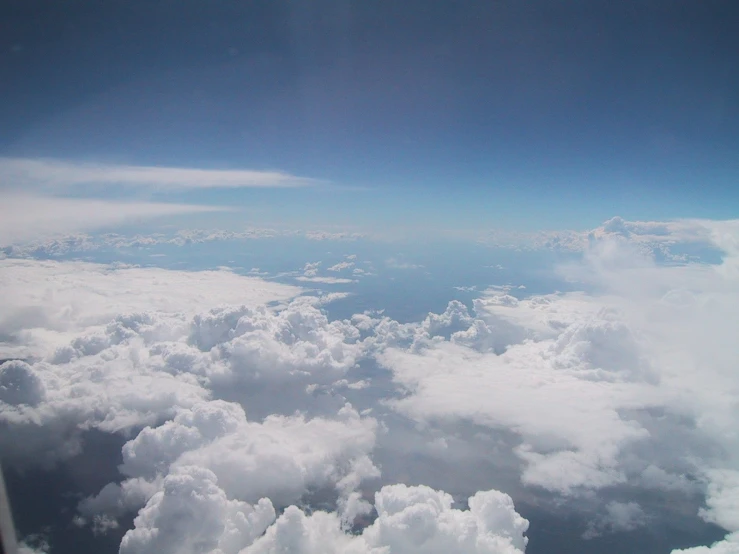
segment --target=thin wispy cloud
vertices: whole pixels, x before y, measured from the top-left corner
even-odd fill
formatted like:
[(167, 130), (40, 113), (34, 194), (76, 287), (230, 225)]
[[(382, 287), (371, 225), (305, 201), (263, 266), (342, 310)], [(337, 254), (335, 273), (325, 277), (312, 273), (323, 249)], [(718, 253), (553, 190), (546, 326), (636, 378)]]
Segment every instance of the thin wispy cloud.
[(30, 187), (50, 190), (80, 186), (97, 186), (114, 185), (137, 188), (150, 188), (167, 190), (186, 189), (230, 188), (290, 188), (314, 186), (322, 181), (293, 175), (279, 171), (267, 171), (236, 169), (201, 169), (193, 168), (82, 163), (51, 159), (33, 158), (0, 158), (0, 184), (3, 188)]
[(0, 243), (7, 244), (19, 241), (25, 241), (48, 235), (98, 229), (143, 219), (228, 210), (224, 207), (187, 204), (147, 202), (128, 202), (93, 199), (63, 198), (8, 194), (0, 196)]

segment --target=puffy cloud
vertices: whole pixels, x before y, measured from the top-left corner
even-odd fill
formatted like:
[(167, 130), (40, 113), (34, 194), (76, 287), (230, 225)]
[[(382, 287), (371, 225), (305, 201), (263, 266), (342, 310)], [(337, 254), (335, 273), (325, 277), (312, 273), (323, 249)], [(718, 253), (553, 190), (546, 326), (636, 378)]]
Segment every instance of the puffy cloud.
[[(401, 343), (382, 352), (379, 358), (408, 393), (390, 405), (420, 422), (467, 421), (490, 428), (515, 431), (522, 443), (514, 450), (524, 463), (522, 482), (565, 493), (626, 483), (688, 494), (703, 489), (707, 495), (702, 517), (734, 532), (739, 528), (736, 474), (739, 461), (736, 438), (736, 350), (733, 337), (738, 331), (734, 314), (739, 307), (739, 290), (736, 285), (737, 229), (733, 223), (694, 222), (683, 225), (632, 225), (613, 219), (587, 248), (583, 261), (562, 266), (562, 274), (590, 292), (562, 293), (518, 299), (501, 290), (491, 290), (474, 302), (474, 316), (450, 305), (447, 316), (428, 319), (446, 321), (453, 312), (461, 329), (452, 333), (448, 340), (416, 341), (411, 349)], [(718, 265), (690, 264), (659, 265), (631, 240), (635, 237), (674, 237), (679, 233), (723, 251), (723, 262)], [(643, 517), (636, 503), (608, 503), (605, 516), (594, 525), (593, 532), (629, 528)], [(735, 547), (732, 536), (711, 548), (721, 551)]]
[(457, 552), (461, 554), (511, 554), (524, 552), (527, 540), (524, 535), (529, 523), (515, 511), (510, 497), (496, 491), (478, 492), (468, 500), (469, 510), (452, 509), (453, 500), (450, 495), (424, 486), (410, 487), (403, 485), (384, 486), (376, 495), (375, 504), (377, 519), (358, 536), (348, 535), (341, 530), (338, 518), (333, 514), (318, 511), (308, 516), (295, 507), (288, 508), (260, 539), (244, 550), (242, 554), (276, 554), (280, 552), (293, 552), (303, 554), (334, 553), (375, 554), (403, 554), (422, 553), (427, 554)]
[[(117, 268), (77, 262), (40, 262), (25, 260), (0, 260), (0, 296), (5, 309), (0, 324), (2, 358), (26, 358), (5, 362), (0, 369), (0, 417), (7, 424), (0, 429), (0, 442), (7, 460), (29, 458), (41, 462), (78, 452), (80, 432), (93, 428), (111, 432), (156, 422), (160, 417), (173, 416), (178, 408), (192, 406), (212, 394), (198, 381), (196, 361), (186, 343), (192, 328), (192, 316), (200, 308), (226, 302), (247, 303), (253, 306), (286, 299), (300, 290), (226, 272), (183, 272), (129, 267)], [(169, 366), (162, 367), (161, 350), (172, 353)]]
[(672, 550), (672, 554), (739, 554), (739, 533), (732, 533), (725, 538), (724, 540), (717, 542), (710, 546), (702, 546), (684, 549), (678, 549)]
[(312, 277), (317, 276), (318, 268), (321, 264), (320, 260), (319, 262), (310, 262), (306, 263), (303, 269), (305, 277)]
[[(378, 518), (356, 536), (345, 532), (352, 520), (367, 523), (366, 481), (383, 468), (383, 482), (426, 481), (425, 461), (434, 458), (451, 481), (464, 481), (454, 495), (497, 486), (486, 472), (473, 488), (449, 469), (464, 467), (473, 444), (491, 465), (512, 472), (530, 495), (597, 504), (589, 535), (628, 530), (651, 518), (649, 502), (633, 503), (625, 494), (640, 487), (672, 496), (706, 494), (702, 517), (734, 532), (739, 524), (737, 505), (736, 376), (737, 249), (731, 224), (705, 230), (726, 257), (721, 265), (684, 264), (660, 265), (622, 238), (625, 234), (659, 236), (661, 229), (609, 222), (609, 235), (592, 242), (581, 261), (559, 269), (585, 291), (516, 297), (512, 287), (488, 289), (468, 307), (458, 301), (416, 323), (400, 323), (373, 311), (334, 322), (319, 308), (335, 296), (292, 298), (301, 290), (222, 272), (183, 273), (139, 268), (0, 260), (0, 300), (9, 307), (0, 321), (4, 357), (25, 358), (0, 365), (0, 448), (21, 459), (37, 459), (42, 451), (64, 456), (78, 451), (80, 429), (132, 433), (123, 450), (122, 477), (79, 505), (81, 514), (101, 532), (123, 514), (142, 510), (126, 540), (130, 552), (185, 551), (191, 547), (217, 552), (403, 552), (440, 551), (523, 552), (523, 525), (500, 492), (477, 493), (466, 510), (454, 510), (450, 495), (422, 487), (382, 488), (374, 503)], [(402, 441), (413, 476), (404, 478), (389, 450)], [(723, 542), (694, 552), (730, 552), (737, 542), (731, 533)], [(177, 527), (177, 513), (187, 514), (188, 529)], [(604, 499), (588, 494), (604, 488)], [(373, 357), (389, 371), (372, 367)]]
[(149, 553), (174, 554), (189, 552), (208, 552), (220, 554), (235, 554), (263, 533), (275, 518), (275, 511), (270, 501), (264, 498), (254, 505), (230, 499), (219, 486), (216, 475), (208, 469), (194, 466), (181, 466), (164, 479), (162, 490), (154, 495), (134, 520), (135, 527), (123, 537), (119, 552), (123, 554), (145, 554)]
[[(240, 499), (253, 502), (268, 494), (279, 506), (298, 501), (309, 488), (341, 487), (350, 481), (356, 485), (364, 478), (377, 476), (378, 472), (367, 456), (374, 446), (376, 423), (372, 418), (362, 418), (349, 406), (342, 407), (336, 419), (317, 418), (307, 419), (301, 416), (269, 416), (261, 423), (247, 422), (243, 409), (237, 404), (218, 400), (199, 404), (181, 412), (172, 420), (158, 427), (147, 427), (124, 446), (121, 470), (125, 475), (152, 480), (176, 467), (192, 465), (211, 469), (228, 493)], [(355, 487), (350, 487), (344, 492), (349, 493)]]
[(728, 530), (739, 531), (739, 468), (713, 468), (706, 472), (709, 482), (706, 500), (706, 508), (701, 512), (704, 518), (717, 524)]
[(524, 481), (564, 492), (580, 486), (605, 486), (621, 482), (625, 477), (616, 469), (619, 446), (645, 438), (649, 434), (636, 424), (620, 417), (618, 409), (632, 404), (633, 397), (646, 394), (641, 385), (627, 384), (604, 388), (600, 382), (582, 377), (571, 370), (558, 372), (552, 366), (545, 346), (528, 344), (511, 347), (502, 355), (475, 352), (466, 347), (444, 342), (418, 353), (390, 349), (381, 356), (385, 366), (392, 368), (396, 380), (407, 388), (411, 394), (392, 403), (398, 410), (418, 419), (465, 418), (481, 425), (515, 430), (525, 440), (516, 452), (529, 465), (523, 474)]
[[(64, 262), (6, 259), (0, 261), (0, 301), (4, 308), (0, 321), (0, 335), (16, 338), (5, 343), (24, 345), (27, 350), (18, 356), (33, 355), (35, 345), (42, 356), (50, 349), (65, 344), (70, 340), (69, 332), (78, 332), (105, 325), (118, 316), (126, 317), (130, 314), (150, 312), (191, 315), (222, 304), (237, 304), (255, 305), (286, 300), (300, 293), (298, 288), (242, 276), (226, 271), (211, 271), (193, 272), (164, 270), (156, 268), (120, 267), (80, 262)], [(14, 356), (11, 350), (0, 352), (5, 357)]]
[(0, 364), (0, 401), (13, 406), (24, 405), (35, 406), (43, 400), (45, 393), (45, 388), (43, 382), (31, 367), (26, 363), (20, 360), (12, 360), (4, 363)]
[(341, 271), (346, 269), (350, 269), (354, 267), (354, 262), (344, 261), (345, 262), (340, 262), (329, 267), (327, 270), (336, 272)]
[[(321, 264), (320, 260), (319, 262), (306, 263), (303, 269), (303, 274), (295, 278), (297, 281), (330, 284), (345, 284), (357, 282), (355, 280), (344, 278), (329, 276), (318, 276), (318, 269)], [(344, 262), (328, 268), (329, 271), (338, 271), (343, 268), (342, 265)]]
[(29, 538), (28, 537), (17, 546), (17, 554), (47, 554), (49, 551), (49, 544), (41, 537), (34, 536)]
[(119, 551), (128, 553), (181, 552), (237, 552), (254, 541), (276, 517), (273, 502), (282, 507), (298, 501), (309, 491), (332, 490), (339, 497), (337, 518), (349, 522), (370, 509), (354, 490), (362, 480), (380, 474), (367, 455), (374, 446), (376, 422), (345, 406), (334, 419), (272, 416), (259, 423), (247, 422), (242, 408), (237, 404), (215, 400), (202, 403), (180, 413), (173, 419), (158, 427), (147, 427), (124, 446), (121, 472), (131, 477), (120, 484), (110, 483), (97, 495), (82, 502), (80, 512), (93, 520), (111, 522), (124, 513), (141, 509), (134, 521), (134, 528), (126, 533)]
[[(686, 261), (707, 252), (716, 253), (716, 241), (712, 234), (717, 222), (705, 220), (689, 219), (666, 221), (629, 221), (617, 216), (610, 219), (597, 228), (585, 231), (564, 230), (535, 232), (531, 233), (493, 230), (477, 237), (478, 242), (499, 248), (508, 248), (516, 250), (551, 250), (567, 252), (585, 252), (599, 242), (617, 242), (635, 247), (641, 254), (667, 261)], [(685, 246), (689, 247), (690, 255), (685, 253)], [(721, 222), (731, 224), (735, 222)]]

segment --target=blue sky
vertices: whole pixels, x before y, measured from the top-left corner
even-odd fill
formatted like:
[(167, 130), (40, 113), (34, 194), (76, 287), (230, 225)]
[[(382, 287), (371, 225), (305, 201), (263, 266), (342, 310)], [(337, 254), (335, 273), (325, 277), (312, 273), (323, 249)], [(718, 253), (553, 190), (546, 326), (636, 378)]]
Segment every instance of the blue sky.
[(738, 12), (733, 2), (507, 2), (485, 3), (323, 1), (296, 3), (181, 2), (174, 11), (168, 2), (92, 2), (39, 10), (20, 2), (7, 11), (0, 61), (2, 88), (0, 156), (221, 169), (272, 169), (328, 181), (334, 188), (295, 190), (202, 190), (155, 195), (156, 200), (236, 206), (241, 211), (217, 219), (226, 224), (327, 225), (425, 230), (500, 227), (512, 229), (590, 228), (612, 216), (650, 220), (684, 217), (736, 218), (739, 165), (739, 71), (735, 62), (739, 41), (731, 26)]

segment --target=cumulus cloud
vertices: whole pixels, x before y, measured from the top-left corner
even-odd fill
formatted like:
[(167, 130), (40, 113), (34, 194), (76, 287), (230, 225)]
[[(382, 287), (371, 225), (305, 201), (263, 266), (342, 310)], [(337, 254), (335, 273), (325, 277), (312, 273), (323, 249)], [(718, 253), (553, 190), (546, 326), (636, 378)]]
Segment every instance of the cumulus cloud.
[(209, 401), (181, 411), (174, 419), (158, 427), (147, 427), (123, 447), (122, 473), (133, 478), (142, 478), (151, 482), (185, 465), (210, 469), (232, 496), (252, 503), (267, 495), (280, 506), (296, 502), (311, 488), (338, 487), (340, 493), (350, 494), (354, 487), (343, 488), (345, 483), (358, 484), (362, 479), (377, 476), (377, 470), (367, 456), (374, 444), (376, 421), (370, 418), (363, 418), (347, 404), (333, 419), (317, 418), (308, 420), (301, 416), (269, 416), (262, 423), (248, 422), (240, 405), (221, 401)]
[(11, 360), (4, 363), (0, 364), (0, 401), (13, 406), (24, 405), (35, 406), (43, 400), (45, 393), (45, 388), (42, 381), (33, 369), (26, 363), (20, 360)]
[[(735, 346), (732, 338), (738, 330), (732, 315), (739, 306), (739, 294), (733, 272), (736, 255), (731, 225), (711, 226), (703, 221), (704, 232), (725, 255), (722, 265), (658, 265), (637, 246), (606, 236), (589, 246), (582, 261), (562, 267), (563, 274), (592, 292), (562, 293), (519, 299), (494, 288), (474, 302), (474, 315), (452, 304), (443, 317), (429, 318), (450, 325), (447, 338), (415, 343), (414, 347), (390, 347), (379, 357), (408, 395), (390, 402), (399, 411), (421, 422), (469, 421), (487, 428), (513, 430), (522, 441), (514, 450), (523, 463), (522, 482), (566, 494), (629, 483), (687, 492), (696, 488), (685, 474), (698, 474), (707, 495), (702, 517), (732, 531), (737, 531), (737, 452), (732, 427), (736, 425)], [(607, 505), (608, 516), (595, 526), (613, 530), (630, 527), (641, 518), (637, 506), (627, 502)], [(670, 226), (632, 225), (616, 220), (605, 225), (608, 233), (660, 236), (670, 232)], [(730, 539), (715, 548), (729, 548)]]
[(423, 486), (392, 485), (383, 487), (376, 495), (375, 504), (377, 519), (358, 536), (349, 535), (341, 531), (338, 519), (333, 513), (316, 512), (308, 516), (295, 507), (288, 508), (265, 534), (242, 554), (276, 554), (280, 552), (294, 552), (304, 554), (335, 553), (373, 554), (390, 553), (405, 554), (420, 553), (429, 554), (455, 552), (462, 554), (511, 554), (524, 552), (527, 540), (524, 535), (529, 523), (516, 512), (509, 496), (495, 491), (479, 492), (468, 500), (469, 510), (452, 509), (453, 499), (449, 494)]
[(254, 505), (235, 500), (230, 500), (219, 486), (216, 475), (210, 470), (195, 466), (182, 466), (165, 478), (160, 492), (156, 493), (137, 516), (134, 522), (135, 527), (123, 537), (119, 552), (123, 554), (202, 552), (217, 552), (223, 554), (235, 554), (263, 533), (275, 518), (275, 511), (269, 499), (262, 499)]
[[(266, 308), (266, 303), (289, 299), (301, 290), (223, 272), (183, 272), (127, 267), (112, 268), (95, 264), (3, 260), (4, 293), (11, 311), (3, 326), (4, 335), (28, 351), (27, 361), (10, 360), (0, 366), (0, 415), (4, 423), (0, 439), (6, 460), (16, 463), (50, 462), (79, 453), (81, 431), (93, 428), (112, 433), (144, 427), (123, 449), (123, 483), (112, 483), (80, 506), (81, 513), (100, 531), (114, 526), (116, 517), (152, 502), (159, 507), (161, 495), (151, 500), (181, 467), (209, 468), (230, 497), (257, 503), (263, 494), (282, 507), (312, 490), (333, 490), (342, 512), (354, 516), (366, 510), (354, 490), (362, 480), (379, 473), (369, 456), (375, 441), (376, 421), (360, 415), (338, 398), (324, 407), (308, 390), (308, 385), (334, 382), (357, 362), (359, 331), (347, 322), (330, 322), (319, 309), (323, 298), (299, 298), (287, 307)], [(240, 403), (209, 399), (213, 394), (236, 395), (253, 410), (260, 411), (257, 397), (262, 396), (261, 422), (248, 421)], [(302, 399), (306, 405), (320, 406), (327, 416), (314, 418), (292, 414)], [(283, 396), (263, 395), (263, 387), (273, 387)], [(229, 304), (200, 313), (204, 306)], [(238, 504), (235, 517), (247, 509)], [(150, 519), (142, 518), (142, 529), (148, 527)], [(283, 411), (294, 415), (270, 415)]]
[(723, 540), (715, 543), (710, 546), (701, 546), (684, 549), (678, 549), (672, 550), (672, 554), (735, 554), (739, 553), (739, 533), (732, 533)]
[[(228, 271), (187, 272), (135, 267), (115, 267), (83, 262), (64, 262), (5, 259), (0, 261), (0, 300), (4, 308), (0, 321), (0, 335), (8, 337), (0, 347), (0, 354), (4, 357), (35, 355), (42, 355), (69, 342), (68, 332), (86, 329), (97, 332), (94, 327), (108, 324), (117, 317), (154, 311), (166, 314), (194, 314), (222, 304), (256, 305), (285, 300), (300, 293), (298, 288), (234, 274)], [(157, 326), (151, 316), (140, 314), (139, 318), (149, 319), (148, 325)], [(87, 337), (83, 342), (96, 339)]]
[(6, 425), (0, 431), (0, 441), (6, 460), (29, 458), (42, 463), (46, 458), (66, 457), (80, 451), (79, 436), (84, 429), (95, 428), (111, 432), (157, 421), (161, 417), (174, 414), (177, 407), (191, 406), (210, 395), (193, 374), (181, 375), (175, 370), (161, 371), (161, 355), (153, 345), (187, 340), (191, 331), (193, 314), (207, 306), (230, 303), (259, 307), (269, 302), (285, 300), (299, 293), (299, 289), (224, 272), (183, 272), (131, 267), (116, 268), (80, 262), (41, 262), (26, 260), (1, 260), (0, 295), (4, 309), (0, 324), (0, 357), (25, 359), (7, 361), (0, 366), (0, 413)]
[(355, 264), (352, 262), (344, 261), (346, 262), (340, 262), (326, 269), (329, 271), (339, 272), (340, 271), (353, 268)]
[[(298, 297), (301, 290), (221, 271), (193, 273), (76, 263), (0, 260), (0, 339), (4, 361), (0, 369), (0, 449), (17, 460), (38, 461), (51, 452), (56, 459), (80, 452), (80, 431), (127, 432), (119, 478), (79, 504), (80, 516), (102, 532), (127, 513), (139, 513), (120, 548), (125, 552), (209, 551), (258, 553), (275, 552), (524, 552), (526, 524), (505, 494), (489, 490), (494, 475), (478, 476), (486, 484), (461, 491), (428, 483), (468, 499), (468, 509), (455, 508), (451, 496), (429, 487), (379, 486), (404, 480), (390, 448), (405, 448), (415, 483), (427, 475), (422, 464), (432, 457), (445, 463), (435, 478), (457, 482), (473, 442), (497, 471), (513, 471), (522, 489), (539, 498), (591, 503), (595, 506), (587, 536), (632, 530), (652, 517), (649, 504), (626, 497), (627, 492), (644, 489), (674, 498), (700, 495), (706, 500), (700, 516), (728, 530), (725, 541), (685, 552), (734, 552), (739, 522), (739, 451), (736, 447), (736, 314), (738, 309), (736, 228), (731, 225), (706, 226), (705, 234), (724, 254), (723, 264), (660, 264), (629, 241), (631, 237), (673, 232), (656, 226), (634, 227), (612, 220), (605, 235), (589, 243), (582, 259), (557, 270), (582, 291), (527, 295), (510, 287), (491, 287), (467, 305), (457, 301), (417, 322), (401, 323), (378, 312), (359, 313), (346, 320), (331, 320), (320, 307), (333, 297)], [(320, 279), (318, 262), (305, 265), (302, 277)]]
[[(329, 276), (319, 276), (318, 273), (321, 262), (307, 262), (303, 268), (303, 274), (295, 278), (297, 281), (328, 284), (347, 284), (356, 282), (355, 280), (344, 278)], [(346, 267), (350, 267), (354, 264), (344, 266), (341, 264), (345, 264), (348, 262), (344, 262), (328, 268), (329, 271), (339, 271)]]
[(530, 233), (493, 230), (477, 238), (478, 242), (495, 247), (519, 250), (551, 250), (569, 252), (583, 252), (588, 250), (594, 242), (605, 241), (617, 241), (630, 244), (635, 247), (644, 255), (653, 256), (670, 261), (686, 261), (690, 258), (686, 254), (672, 251), (673, 247), (689, 245), (715, 250), (716, 242), (711, 230), (715, 227), (715, 222), (706, 220), (690, 219), (667, 221), (628, 221), (616, 216), (594, 229), (583, 231), (567, 230), (541, 231)]

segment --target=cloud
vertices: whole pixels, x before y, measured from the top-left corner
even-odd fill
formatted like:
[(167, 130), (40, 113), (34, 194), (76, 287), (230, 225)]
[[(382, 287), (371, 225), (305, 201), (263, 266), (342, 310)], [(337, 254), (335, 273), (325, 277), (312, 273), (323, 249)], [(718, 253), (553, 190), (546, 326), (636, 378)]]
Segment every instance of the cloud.
[[(299, 276), (295, 278), (297, 281), (328, 284), (347, 284), (357, 282), (351, 279), (328, 276), (318, 276), (318, 269), (321, 264), (320, 260), (319, 262), (306, 263), (303, 269), (303, 275)], [(338, 264), (327, 269), (330, 271), (337, 271), (343, 268), (335, 269), (343, 264)]]
[(303, 269), (305, 277), (313, 277), (317, 275), (318, 268), (321, 264), (320, 260), (320, 262), (306, 263)]
[[(79, 262), (41, 262), (26, 260), (0, 260), (0, 300), (4, 307), (0, 325), (0, 359), (23, 358), (5, 362), (0, 367), (0, 417), (7, 425), (0, 430), (0, 441), (6, 460), (13, 462), (28, 460), (43, 463), (79, 452), (81, 431), (93, 428), (111, 432), (148, 424), (175, 413), (177, 408), (192, 406), (210, 395), (195, 379), (179, 376), (175, 370), (161, 371), (157, 365), (161, 359), (153, 345), (189, 337), (191, 317), (204, 307), (228, 302), (256, 306), (287, 299), (299, 293), (299, 289), (224, 272), (181, 272), (147, 268), (116, 268)], [(17, 441), (17, 433), (24, 435), (24, 441)]]
[(378, 476), (378, 471), (367, 456), (374, 443), (375, 421), (361, 417), (348, 406), (340, 410), (337, 419), (290, 417), (269, 417), (262, 424), (247, 422), (239, 404), (213, 400), (181, 412), (172, 420), (159, 427), (148, 427), (124, 446), (122, 472), (130, 477), (120, 485), (110, 484), (97, 496), (82, 503), (80, 510), (86, 515), (100, 513), (115, 517), (128, 510), (141, 508), (132, 528), (122, 539), (121, 552), (141, 553), (195, 551), (199, 549), (235, 552), (252, 543), (276, 519), (273, 503), (282, 508), (297, 501), (310, 489), (333, 488), (345, 504), (363, 478)]
[[(478, 242), (500, 248), (509, 248), (517, 250), (551, 250), (569, 252), (586, 252), (594, 242), (605, 241), (617, 241), (630, 244), (639, 250), (642, 254), (669, 261), (686, 261), (691, 258), (681, 250), (689, 245), (692, 257), (700, 254), (695, 247), (716, 251), (717, 243), (711, 229), (715, 228), (716, 222), (708, 220), (690, 219), (667, 221), (628, 221), (616, 215), (595, 229), (584, 231), (564, 230), (529, 232), (511, 232), (499, 230), (490, 231), (478, 237)], [(724, 222), (724, 225), (737, 225), (733, 222)], [(678, 252), (672, 252), (676, 247)]]
[(334, 265), (326, 269), (329, 271), (339, 272), (340, 271), (353, 268), (355, 264), (353, 262), (349, 262), (345, 261), (346, 262), (341, 262)]
[[(530, 296), (521, 300), (494, 289), (475, 301), (473, 316), (452, 303), (444, 315), (427, 321), (445, 323), (436, 331), (428, 324), (428, 339), (417, 336), (411, 348), (400, 344), (378, 354), (406, 395), (388, 402), (397, 410), (428, 426), (440, 422), (470, 422), (489, 429), (514, 431), (521, 443), (513, 449), (523, 464), (522, 483), (569, 495), (583, 494), (589, 490), (638, 483), (673, 491), (702, 488), (707, 496), (702, 516), (732, 532), (739, 529), (739, 482), (736, 478), (739, 456), (734, 435), (736, 420), (735, 336), (738, 331), (734, 314), (739, 307), (739, 290), (736, 285), (735, 227), (731, 225), (701, 223), (715, 248), (722, 248), (725, 257), (720, 265), (688, 264), (659, 265), (637, 246), (611, 236), (591, 243), (582, 260), (562, 267), (562, 274), (592, 291)], [(613, 529), (630, 525), (637, 506), (610, 504), (606, 527)], [(667, 231), (657, 226), (646, 225), (626, 230), (658, 236)], [(608, 228), (624, 232), (620, 222), (611, 222)]]
[(245, 277), (226, 271), (189, 272), (137, 267), (115, 267), (83, 262), (65, 262), (6, 259), (0, 261), (0, 301), (4, 308), (0, 320), (0, 335), (9, 336), (22, 332), (15, 343), (31, 351), (37, 344), (43, 353), (66, 343), (69, 338), (67, 332), (93, 331), (95, 326), (105, 326), (119, 316), (126, 318), (134, 314), (132, 321), (124, 320), (124, 325), (156, 325), (157, 319), (143, 314), (153, 311), (163, 314), (194, 314), (222, 304), (257, 305), (274, 301), (283, 301), (300, 294), (300, 288), (265, 281), (254, 277)]
[(355, 280), (344, 278), (318, 276), (316, 277), (300, 276), (295, 278), (297, 281), (330, 284), (347, 284), (356, 282)]
[(44, 196), (22, 195), (13, 193), (0, 195), (0, 244), (7, 245), (20, 242), (25, 242), (52, 234), (73, 232), (113, 226), (149, 218), (207, 212), (223, 211), (229, 208), (209, 206), (131, 201), (115, 201), (77, 198), (61, 198)]
[(386, 266), (393, 269), (420, 269), (424, 267), (423, 265), (415, 264), (399, 260), (394, 257), (386, 259), (385, 264)]
[(33, 369), (26, 363), (21, 360), (10, 360), (0, 365), (0, 401), (12, 406), (26, 405), (31, 406), (37, 405), (44, 399), (45, 393), (45, 388), (42, 381)]
[(119, 552), (125, 554), (200, 552), (218, 552), (224, 554), (237, 554), (243, 546), (247, 545), (263, 533), (275, 518), (275, 511), (269, 499), (263, 499), (254, 505), (236, 500), (230, 500), (218, 484), (217, 476), (211, 471), (197, 466), (182, 466), (165, 478), (160, 492), (155, 494), (134, 520), (134, 528), (126, 533), (122, 540)]
[(328, 240), (355, 241), (366, 237), (366, 234), (358, 232), (335, 232), (323, 231), (317, 230), (319, 231), (305, 231), (305, 237), (310, 240), (318, 240), (316, 241)]
[(611, 501), (606, 505), (604, 514), (599, 518), (592, 522), (582, 537), (588, 540), (597, 537), (605, 533), (622, 532), (628, 532), (648, 524), (648, 518), (640, 506), (634, 502), (623, 502)]
[[(69, 262), (2, 260), (3, 293), (16, 315), (3, 321), (2, 335), (29, 352), (25, 361), (11, 360), (0, 366), (2, 449), (7, 462), (26, 466), (71, 457), (83, 448), (81, 433), (86, 429), (133, 434), (122, 450), (121, 482), (111, 482), (79, 505), (81, 523), (88, 522), (97, 533), (113, 529), (124, 513), (139, 512), (121, 544), (121, 552), (177, 552), (188, 549), (239, 553), (265, 531), (283, 507), (286, 513), (304, 513), (292, 505), (310, 494), (328, 500), (333, 538), (380, 552), (383, 546), (419, 552), (417, 544), (461, 544), (471, 552), (521, 551), (526, 523), (516, 514), (508, 497), (492, 491), (471, 498), (469, 511), (452, 510), (450, 496), (430, 489), (383, 488), (375, 504), (380, 516), (360, 540), (344, 534), (346, 527), (372, 510), (357, 487), (380, 474), (371, 457), (380, 427), (374, 418), (360, 414), (339, 396), (326, 404), (313, 384), (359, 393), (372, 385), (367, 381), (350, 384), (343, 376), (377, 340), (363, 341), (360, 329), (348, 321), (329, 321), (319, 309), (320, 299), (297, 298), (289, 304), (269, 310), (264, 304), (292, 297), (299, 290), (225, 272), (183, 272)], [(270, 537), (281, 538), (268, 530), (258, 548), (270, 548)], [(301, 402), (313, 415), (294, 412)], [(204, 307), (225, 302), (233, 304), (203, 311)], [(258, 413), (248, 420), (243, 406)], [(281, 394), (264, 394), (264, 386)], [(417, 527), (420, 513), (427, 523)]]
[[(648, 499), (657, 494), (683, 507), (705, 500), (700, 516), (727, 529), (725, 541), (688, 552), (733, 552), (739, 520), (739, 449), (736, 445), (736, 314), (739, 309), (736, 228), (719, 223), (705, 228), (714, 246), (723, 252), (722, 264), (660, 263), (629, 241), (610, 236), (590, 242), (582, 258), (557, 269), (582, 291), (513, 297), (511, 287), (489, 287), (468, 306), (456, 301), (418, 322), (402, 323), (376, 312), (357, 314), (346, 320), (332, 320), (320, 307), (332, 298), (299, 296), (302, 290), (222, 271), (190, 272), (66, 262), (0, 259), (0, 346), (5, 363), (0, 368), (0, 450), (17, 465), (50, 462), (81, 452), (85, 429), (126, 435), (119, 477), (80, 504), (80, 515), (98, 532), (114, 526), (124, 513), (139, 513), (124, 542), (127, 552), (179, 551), (187, 543), (214, 552), (402, 552), (523, 552), (525, 525), (506, 495), (489, 488), (515, 489), (547, 509), (589, 506), (589, 535), (626, 531), (660, 516)], [(443, 487), (458, 499), (470, 496), (469, 509), (457, 509)], [(304, 267), (305, 278), (319, 278), (317, 262)], [(425, 482), (433, 487), (386, 486), (400, 481)], [(642, 228), (657, 237), (659, 228)]]
[[(221, 241), (267, 240), (279, 238), (319, 240), (309, 236), (310, 231), (251, 227), (237, 231), (217, 229), (184, 229), (171, 233), (137, 234), (131, 235), (109, 232), (92, 235), (80, 232), (70, 232), (72, 228), (87, 229), (96, 227), (93, 219), (88, 223), (80, 222), (81, 217), (74, 218), (70, 216), (70, 225), (52, 225), (45, 227), (46, 223), (37, 227), (17, 229), (12, 233), (0, 236), (0, 254), (17, 257), (56, 256), (77, 252), (89, 252), (104, 249), (150, 248), (159, 245), (183, 246)], [(82, 211), (100, 206), (107, 207), (116, 212), (118, 204), (83, 200), (77, 207)], [(183, 205), (183, 213), (203, 211), (220, 211), (229, 209), (224, 207), (204, 207)], [(57, 200), (63, 205), (72, 205), (73, 201), (60, 199), (46, 198), (44, 202), (50, 202), (50, 211), (55, 214), (54, 204)], [(169, 210), (174, 204), (151, 204), (163, 208), (162, 216), (178, 214)], [(116, 222), (115, 216), (111, 216), (98, 226), (108, 226), (109, 222)], [(327, 236), (320, 240), (340, 240)], [(138, 216), (131, 215), (131, 220), (137, 220)], [(355, 269), (355, 273), (366, 273), (361, 270)], [(126, 207), (131, 203), (123, 205), (123, 214)]]
[(245, 550), (243, 554), (276, 554), (280, 552), (299, 552), (305, 554), (379, 554), (383, 553), (406, 554), (420, 553), (429, 554), (454, 552), (462, 554), (508, 554), (523, 553), (527, 542), (524, 534), (528, 527), (528, 521), (515, 512), (512, 501), (507, 495), (494, 491), (479, 492), (468, 500), (469, 510), (452, 509), (452, 496), (425, 486), (410, 487), (403, 485), (390, 485), (382, 488), (376, 495), (375, 506), (378, 518), (358, 536), (348, 535), (341, 530), (338, 518), (333, 514), (318, 511), (308, 516), (295, 507), (288, 508), (260, 539)]
[[(47, 159), (0, 158), (0, 244), (5, 245), (28, 241), (54, 234), (60, 234), (110, 227), (147, 218), (216, 211), (228, 211), (229, 207), (143, 202), (137, 199), (141, 191), (165, 191), (207, 188), (292, 188), (319, 185), (319, 181), (276, 171), (226, 170), (83, 163)], [(115, 187), (117, 200), (90, 197), (92, 192), (104, 193), (110, 190)]]
[(672, 554), (735, 554), (739, 553), (739, 533), (732, 533), (725, 538), (724, 540), (717, 542), (710, 546), (701, 546), (684, 549), (678, 549), (672, 550)]
[(0, 158), (0, 180), (5, 188), (38, 188), (52, 190), (87, 185), (104, 187), (112, 185), (128, 187), (140, 187), (164, 189), (229, 188), (256, 187), (261, 188), (289, 188), (316, 185), (318, 181), (277, 171), (232, 170), (122, 165), (73, 162), (49, 159), (17, 158)]
[[(342, 487), (342, 483), (358, 483), (364, 478), (377, 476), (377, 470), (367, 457), (374, 445), (376, 421), (370, 418), (362, 418), (348, 405), (343, 407), (333, 419), (322, 418), (306, 419), (300, 416), (269, 416), (262, 423), (248, 422), (242, 408), (238, 404), (215, 400), (181, 410), (174, 419), (158, 427), (147, 427), (124, 446), (121, 470), (124, 475), (153, 481), (160, 473), (167, 474), (182, 466), (195, 466), (212, 470), (229, 494), (243, 500), (254, 502), (267, 495), (281, 507), (298, 501), (310, 487)], [(339, 492), (349, 493), (354, 487)]]

